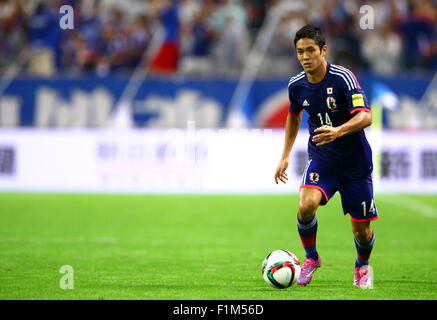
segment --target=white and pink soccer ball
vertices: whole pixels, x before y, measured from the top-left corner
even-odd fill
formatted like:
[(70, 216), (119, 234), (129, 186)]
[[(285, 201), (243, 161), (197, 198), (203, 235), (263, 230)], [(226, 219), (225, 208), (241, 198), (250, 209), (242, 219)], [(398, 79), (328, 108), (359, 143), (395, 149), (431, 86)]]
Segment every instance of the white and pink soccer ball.
[(287, 288), (291, 286), (295, 283), (299, 276), (301, 271), (300, 263), (298, 259), (294, 254), (289, 251), (285, 250), (275, 250), (266, 256), (262, 264), (261, 270), (263, 275), (264, 280), (271, 286), (275, 288), (282, 289)]

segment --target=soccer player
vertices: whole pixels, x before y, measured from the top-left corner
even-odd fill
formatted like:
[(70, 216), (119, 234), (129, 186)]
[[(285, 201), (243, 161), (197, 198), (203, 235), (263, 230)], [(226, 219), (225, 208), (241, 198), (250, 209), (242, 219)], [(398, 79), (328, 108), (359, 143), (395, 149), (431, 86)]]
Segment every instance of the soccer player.
[(303, 108), (308, 114), (309, 139), (308, 144), (308, 162), (304, 171), (300, 188), (297, 221), (298, 230), (306, 255), (297, 284), (302, 285), (309, 284), (316, 269), (321, 266), (321, 259), (316, 249), (316, 236), (318, 226), (316, 212), (320, 204), (324, 206), (336, 192), (340, 193), (344, 214), (350, 215), (357, 256), (354, 275), (354, 286), (373, 287), (369, 261), (375, 238), (374, 233), (370, 226), (370, 221), (377, 219), (378, 215), (374, 201), (372, 178), (372, 152), (363, 129), (372, 124), (372, 115), (365, 94), (355, 76), (351, 71), (341, 66), (328, 63), (325, 59), (327, 48), (321, 29), (313, 25), (307, 25), (297, 31), (294, 40), (297, 56), (304, 70), (291, 78), (288, 84), (290, 107), (286, 122), (285, 141), (282, 156), (275, 173), (276, 184), (280, 181), (284, 183), (288, 180), (286, 170), (289, 164), (290, 154), (301, 123)]

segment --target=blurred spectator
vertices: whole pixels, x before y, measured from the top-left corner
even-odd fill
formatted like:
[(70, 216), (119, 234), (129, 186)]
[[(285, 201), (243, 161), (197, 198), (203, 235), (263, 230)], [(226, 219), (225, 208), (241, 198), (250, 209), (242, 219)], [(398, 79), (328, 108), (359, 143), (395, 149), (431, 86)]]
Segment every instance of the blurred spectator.
[[(78, 54), (79, 60), (76, 61), (80, 66), (83, 71), (95, 72), (100, 59), (102, 50), (104, 50), (105, 44), (102, 34), (103, 28), (104, 27), (100, 17), (101, 17), (100, 7), (95, 2), (89, 9), (88, 11), (84, 11), (80, 17), (80, 20), (77, 27), (78, 31), (73, 42), (76, 45), (69, 48), (73, 51), (69, 54)], [(68, 67), (68, 63), (64, 66)], [(79, 52), (74, 52), (76, 49)]]
[(247, 26), (247, 15), (243, 7), (238, 0), (220, 0), (219, 5), (215, 12), (212, 15), (210, 19), (210, 24), (216, 35), (217, 39), (214, 50), (215, 62), (217, 69), (226, 73), (236, 69), (240, 69), (243, 65), (244, 60), (248, 54), (250, 43), (249, 34)]
[(402, 41), (398, 34), (392, 31), (388, 21), (380, 27), (381, 32), (377, 32), (370, 30), (364, 34), (362, 46), (362, 51), (363, 55), (369, 63), (372, 72), (390, 75), (396, 74), (400, 69), (400, 62), (402, 51)]
[(247, 13), (248, 21), (248, 27), (252, 37), (256, 36), (256, 34), (263, 24), (267, 9), (266, 3), (270, 1), (256, 0), (244, 0), (244, 6)]
[(191, 50), (191, 55), (198, 57), (205, 57), (209, 55), (211, 51), (211, 46), (213, 39), (209, 25), (207, 23), (208, 15), (204, 12), (200, 12), (196, 17), (191, 30), (193, 38)]
[(428, 68), (437, 51), (437, 39), (435, 26), (436, 8), (434, 4), (429, 0), (422, 0), (420, 1), (411, 1), (409, 4), (409, 11), (406, 17), (401, 17), (397, 27), (401, 34), (403, 39), (403, 67), (409, 70), (423, 70)]
[(359, 23), (357, 20), (356, 15), (346, 14), (343, 23), (337, 32), (335, 37), (331, 38), (330, 46), (333, 56), (333, 60), (338, 64), (347, 66), (356, 70), (362, 70), (367, 68), (367, 61), (362, 55), (361, 47), (362, 45), (362, 39), (358, 36)]
[[(276, 20), (276, 25), (273, 30), (272, 37), (267, 48), (267, 52), (259, 71), (260, 74), (271, 75), (288, 75), (301, 67), (297, 59), (293, 42), (295, 33), (299, 29), (309, 22), (302, 13), (306, 6), (304, 2), (300, 0), (291, 2), (276, 0), (270, 2), (268, 9), (269, 14), (265, 21), (269, 21), (268, 23), (274, 25)], [(266, 38), (261, 41), (266, 41)]]
[(28, 32), (27, 17), (21, 4), (17, 1), (4, 1), (0, 1), (0, 67), (7, 66), (13, 62), (16, 57), (18, 57), (22, 50), (27, 45), (28, 39)]
[(151, 30), (149, 27), (150, 22), (148, 17), (145, 15), (137, 15), (128, 30), (129, 38), (129, 60), (128, 64), (127, 64), (129, 68), (135, 68), (141, 61), (144, 52), (147, 48), (149, 44), (152, 37)]
[(293, 45), (294, 36), (297, 31), (302, 27), (308, 23), (308, 21), (305, 16), (301, 14), (305, 7), (305, 3), (298, 1), (294, 2), (290, 2), (285, 6), (280, 6), (280, 14), (279, 21), (274, 33), (272, 42), (270, 46), (270, 54), (277, 55), (289, 55), (291, 50), (295, 51), (294, 50)]
[(209, 58), (213, 41), (213, 33), (208, 23), (208, 11), (200, 11), (196, 16), (190, 27), (190, 47), (186, 49), (185, 54), (181, 61), (181, 72), (188, 74), (204, 74), (212, 71)]
[(38, 0), (35, 11), (28, 17), (30, 41), (32, 49), (32, 54), (29, 63), (29, 71), (33, 74), (43, 76), (52, 76), (55, 72), (55, 51), (58, 45), (58, 41), (60, 36), (60, 29), (57, 24), (57, 20), (54, 13), (46, 2), (42, 0)]
[(124, 12), (120, 8), (116, 7), (112, 9), (111, 14), (109, 20), (105, 24), (103, 31), (103, 35), (105, 46), (104, 52), (107, 60), (108, 60), (112, 71), (122, 69), (126, 67), (127, 60), (128, 56), (128, 42), (126, 26), (124, 22)]
[(201, 5), (198, 1), (194, 0), (181, 0), (179, 4), (179, 15), (180, 25), (181, 47), (181, 55), (189, 54), (190, 51), (193, 44), (193, 40), (192, 33), (194, 26), (195, 21), (198, 15), (201, 11)]

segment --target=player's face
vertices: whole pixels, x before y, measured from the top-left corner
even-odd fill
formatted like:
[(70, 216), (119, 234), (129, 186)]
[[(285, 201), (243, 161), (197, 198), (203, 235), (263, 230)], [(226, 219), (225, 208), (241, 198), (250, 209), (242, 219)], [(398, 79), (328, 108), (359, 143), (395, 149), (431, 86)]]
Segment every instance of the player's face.
[(322, 51), (313, 39), (304, 38), (297, 41), (296, 45), (297, 57), (303, 67), (305, 72), (310, 74), (315, 72), (323, 64), (325, 53), (326, 55), (327, 45), (323, 46)]

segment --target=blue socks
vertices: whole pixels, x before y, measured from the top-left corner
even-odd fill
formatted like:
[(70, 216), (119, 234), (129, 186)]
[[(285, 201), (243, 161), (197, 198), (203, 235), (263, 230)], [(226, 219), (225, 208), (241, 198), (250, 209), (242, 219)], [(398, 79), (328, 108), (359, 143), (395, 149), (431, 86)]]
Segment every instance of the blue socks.
[(297, 217), (297, 222), (298, 230), (301, 240), (303, 246), (305, 250), (307, 258), (311, 258), (318, 261), (318, 254), (316, 250), (316, 238), (318, 225), (315, 213), (312, 218), (308, 221), (303, 222)]
[(365, 244), (360, 244), (355, 237), (354, 239), (357, 252), (357, 259), (355, 265), (355, 267), (360, 267), (364, 265), (368, 265), (370, 256), (373, 248), (373, 246), (375, 239), (375, 235), (373, 231), (372, 232), (372, 236), (369, 242)]

